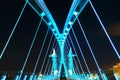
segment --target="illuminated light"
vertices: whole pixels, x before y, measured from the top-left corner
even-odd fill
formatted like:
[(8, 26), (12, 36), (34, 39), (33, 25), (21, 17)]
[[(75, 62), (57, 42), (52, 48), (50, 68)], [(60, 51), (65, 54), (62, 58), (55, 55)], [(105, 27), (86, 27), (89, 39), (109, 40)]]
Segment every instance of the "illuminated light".
[(50, 21), (48, 24), (49, 26), (53, 24), (51, 23)]
[(44, 15), (45, 17), (45, 13), (43, 11), (40, 15), (43, 17)]
[(115, 68), (118, 66), (113, 66)]
[(29, 80), (32, 80), (34, 76), (32, 73), (29, 78)]
[(25, 75), (23, 80), (27, 80), (27, 75)]
[(8, 76), (4, 75), (3, 75), (1, 79), (2, 80), (6, 80), (6, 77)]
[(43, 75), (42, 74), (38, 75), (42, 77)]
[(68, 71), (71, 76), (72, 74), (72, 70), (70, 70)]
[(66, 41), (64, 40), (66, 39), (62, 39), (62, 42)]
[(41, 76), (42, 77), (44, 76), (41, 74), (39, 74), (37, 80), (42, 80)]
[(119, 80), (117, 73), (114, 73), (114, 76), (116, 80)]
[(59, 42), (60, 45), (64, 45), (64, 42)]
[(18, 74), (15, 78), (15, 80), (19, 80), (19, 76)]
[(28, 0), (25, 1), (28, 2)]
[(53, 52), (51, 56), (54, 57), (56, 56), (55, 49), (53, 49)]
[(54, 73), (55, 76), (57, 76), (58, 72), (58, 70), (55, 70)]
[(76, 16), (78, 15), (78, 12), (74, 11), (76, 12), (72, 13)]
[(43, 11), (40, 15), (43, 17), (44, 15), (45, 17), (45, 13)]
[(39, 78), (36, 80), (42, 80), (41, 77), (37, 77)]
[(65, 32), (64, 35), (65, 36), (68, 34)]
[(68, 24), (71, 25), (73, 24), (70, 20)]
[(67, 29), (66, 27), (66, 31), (69, 31), (68, 27)]

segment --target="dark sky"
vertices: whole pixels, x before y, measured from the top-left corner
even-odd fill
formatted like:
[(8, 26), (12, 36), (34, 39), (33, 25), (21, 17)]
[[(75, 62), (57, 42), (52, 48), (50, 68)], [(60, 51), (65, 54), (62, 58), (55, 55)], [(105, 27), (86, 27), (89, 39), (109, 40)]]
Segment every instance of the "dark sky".
[[(23, 14), (12, 38), (7, 48), (3, 57), (0, 61), (0, 71), (6, 71), (4, 70), (15, 71), (19, 71), (21, 68), (23, 64), (31, 42), (36, 29), (38, 24), (40, 20), (40, 18), (28, 4)], [(98, 21), (91, 8), (89, 3), (88, 3), (85, 8), (82, 12), (79, 17), (79, 19), (84, 27), (84, 29), (86, 33), (91, 45), (99, 64), (100, 64), (101, 68), (108, 68), (119, 62), (118, 58), (116, 57), (115, 53), (110, 44), (101, 27)], [(120, 5), (120, 1), (118, 0), (115, 1), (111, 0), (90, 0), (92, 1), (106, 28), (111, 37), (111, 38), (115, 45), (118, 51), (119, 53), (120, 51)], [(25, 2), (24, 0), (1, 0), (0, 3), (0, 52), (1, 52), (13, 28), (22, 8)], [(51, 2), (50, 0), (45, 0), (46, 4), (48, 5), (49, 9), (53, 15), (53, 16), (60, 31), (62, 31), (69, 8), (72, 2), (72, 0), (55, 0)], [(43, 22), (42, 21), (41, 27), (34, 46), (30, 56), (29, 60), (25, 69), (27, 72), (32, 70), (35, 64), (35, 62), (39, 52), (39, 48), (40, 48), (44, 39), (45, 32), (47, 31), (47, 27), (45, 23)], [(89, 50), (82, 34), (78, 26), (77, 20), (73, 26), (73, 30), (74, 29), (79, 41), (81, 45), (90, 69), (93, 69), (94, 63)], [(44, 48), (43, 54), (44, 54), (50, 39), (52, 33), (49, 30), (49, 33), (46, 44)], [(73, 35), (71, 31), (70, 30), (70, 34), (73, 38)], [(40, 63), (39, 61), (40, 66), (43, 59), (42, 57)], [(75, 46), (77, 50), (77, 48), (79, 47)], [(80, 57), (79, 53), (78, 56)], [(94, 69), (96, 69), (95, 66)]]

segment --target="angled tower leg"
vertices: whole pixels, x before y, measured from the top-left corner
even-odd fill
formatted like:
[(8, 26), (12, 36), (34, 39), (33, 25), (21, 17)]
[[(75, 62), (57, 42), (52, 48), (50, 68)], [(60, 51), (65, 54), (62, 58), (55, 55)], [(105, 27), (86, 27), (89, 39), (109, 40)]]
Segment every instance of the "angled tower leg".
[(69, 60), (68, 58), (69, 64), (68, 66), (69, 70), (68, 68), (69, 75), (71, 75), (75, 74), (74, 65), (73, 61), (73, 57), (77, 55), (73, 55), (71, 48), (68, 55)]
[(64, 53), (64, 44), (60, 44), (60, 51), (61, 55), (60, 60), (59, 71), (59, 75), (58, 76), (60, 77), (62, 67), (63, 65), (63, 69), (65, 72), (65, 77), (68, 77), (67, 67), (66, 66)]

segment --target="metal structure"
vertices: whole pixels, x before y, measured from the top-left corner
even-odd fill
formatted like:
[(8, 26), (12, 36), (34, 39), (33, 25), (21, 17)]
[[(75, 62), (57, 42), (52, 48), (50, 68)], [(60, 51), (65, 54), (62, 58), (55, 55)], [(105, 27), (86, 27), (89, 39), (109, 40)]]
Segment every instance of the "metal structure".
[[(73, 1), (68, 14), (64, 25), (63, 31), (61, 34), (54, 19), (52, 16), (52, 15), (44, 1), (45, 0), (26, 0), (26, 2), (22, 10), (14, 27), (12, 31), (4, 48), (3, 49), (1, 54), (0, 57), (1, 58), (5, 51), (14, 32), (25, 8), (27, 4), (36, 12), (41, 19), (40, 21), (37, 29), (33, 39), (25, 61), (21, 70), (20, 74), (16, 76), (15, 80), (21, 80), (22, 74), (23, 76), (24, 69), (28, 60), (30, 53), (35, 41), (37, 35), (42, 21), (43, 21), (47, 24), (48, 28), (43, 44), (44, 45), (46, 38), (48, 34), (49, 30), (51, 30), (53, 34), (50, 40), (48, 47), (49, 49), (53, 36), (54, 35), (56, 39), (56, 43), (58, 43), (59, 52), (60, 54), (60, 58), (58, 61), (57, 56), (57, 55), (54, 48), (53, 51), (51, 55), (48, 56), (51, 58), (52, 58), (52, 66), (49, 71), (51, 72), (49, 74), (49, 72), (44, 74), (44, 76), (42, 76), (42, 72), (43, 66), (45, 62), (48, 51), (46, 53), (45, 59), (42, 66), (39, 74), (37, 78), (35, 72), (43, 49), (43, 45), (42, 47), (39, 55), (34, 69), (33, 72), (30, 77), (29, 80), (34, 80), (38, 79), (41, 80), (45, 80), (56, 79), (62, 77), (60, 76), (62, 69), (62, 65), (65, 72), (65, 77), (68, 78), (78, 80), (80, 79), (85, 80), (93, 80), (91, 77), (92, 75), (90, 71), (84, 56), (78, 41), (77, 40), (76, 36), (72, 27), (75, 21), (77, 21), (82, 32), (86, 42), (88, 46), (91, 53), (93, 59), (98, 69), (100, 76), (103, 80), (107, 80), (107, 78), (105, 74), (102, 71), (99, 65), (99, 64), (96, 59), (90, 44), (85, 33), (78, 17), (84, 8), (87, 4), (87, 3), (91, 3), (90, 4), (95, 14), (103, 29), (107, 37), (115, 52), (118, 58), (120, 59), (120, 58), (119, 54), (114, 45), (105, 28), (96, 11), (90, 0), (73, 0)], [(73, 33), (76, 41), (78, 45), (80, 51), (85, 64), (88, 71), (88, 73), (86, 74), (83, 69), (81, 63), (79, 62), (82, 72), (80, 72), (78, 68), (74, 66), (78, 66), (74, 63), (76, 63), (76, 61), (74, 58), (75, 55), (79, 61), (77, 54), (77, 53), (74, 55), (73, 56), (72, 49), (69, 50), (70, 46), (68, 46), (69, 44), (69, 42), (67, 42), (68, 36), (72, 44), (74, 46), (72, 42), (71, 37), (69, 34), (69, 32), (71, 29)], [(64, 51), (66, 46), (65, 44), (67, 44), (67, 46), (69, 53), (67, 53)], [(99, 76), (97, 74), (94, 76), (98, 77), (95, 79), (99, 80)], [(5, 80), (6, 76), (4, 75), (2, 78), (2, 80)], [(25, 76), (24, 79), (25, 80), (27, 79), (27, 76)], [(117, 80), (117, 77), (115, 73), (115, 77)], [(55, 44), (55, 42), (54, 41), (53, 48)], [(74, 47), (73, 46), (74, 51), (75, 51)], [(67, 56), (65, 55), (68, 54)], [(49, 62), (48, 63), (49, 65)]]

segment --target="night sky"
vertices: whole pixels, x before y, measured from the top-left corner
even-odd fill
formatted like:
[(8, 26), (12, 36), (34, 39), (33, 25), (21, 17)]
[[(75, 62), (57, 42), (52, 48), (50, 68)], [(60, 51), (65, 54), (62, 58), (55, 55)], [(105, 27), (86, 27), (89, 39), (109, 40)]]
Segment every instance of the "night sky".
[[(7, 48), (3, 57), (0, 61), (0, 71), (20, 71), (21, 68), (23, 64), (31, 43), (33, 37), (38, 24), (40, 20), (40, 18), (28, 4), (20, 20), (12, 38)], [(92, 48), (100, 66), (102, 69), (106, 69), (111, 67), (117, 63), (119, 62), (119, 60), (116, 55), (109, 42), (98, 21), (89, 3), (88, 3), (80, 15), (79, 18), (82, 24)], [(112, 1), (114, 0), (91, 0), (107, 30), (118, 51), (119, 53), (120, 51), (120, 0)], [(0, 3), (0, 52), (2, 52), (2, 50), (12, 30), (21, 11), (25, 2), (24, 0), (1, 0)], [(61, 32), (62, 32), (65, 21), (66, 18), (69, 10), (69, 8), (72, 2), (72, 0), (55, 0), (53, 1), (49, 0), (45, 0), (46, 4), (47, 4), (49, 9), (53, 15), (53, 16), (60, 31)], [(39, 32), (31, 53), (29, 60), (25, 69), (26, 72), (31, 72), (33, 69), (40, 49), (44, 39), (44, 35), (46, 34), (47, 28), (48, 28), (44, 22), (42, 22)], [(78, 24), (77, 20), (73, 26), (73, 28), (80, 43), (86, 59), (91, 70), (97, 70), (94, 63), (89, 50), (83, 36)], [(52, 33), (53, 32), (49, 31), (49, 34), (42, 54), (44, 54), (48, 45)], [(42, 55), (41, 60), (37, 69), (39, 72), (39, 68), (44, 57), (44, 55)], [(72, 33), (70, 30), (70, 34), (74, 41), (74, 38)], [(81, 57), (81, 56), (77, 50), (77, 52), (79, 57)], [(76, 50), (78, 49), (77, 45), (76, 47), (75, 45)], [(76, 42), (73, 43), (76, 45)], [(83, 66), (85, 65), (82, 62)], [(50, 53), (51, 49), (49, 49)]]

